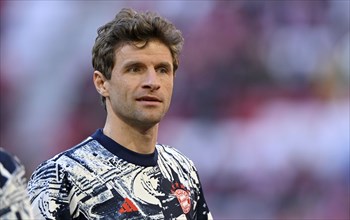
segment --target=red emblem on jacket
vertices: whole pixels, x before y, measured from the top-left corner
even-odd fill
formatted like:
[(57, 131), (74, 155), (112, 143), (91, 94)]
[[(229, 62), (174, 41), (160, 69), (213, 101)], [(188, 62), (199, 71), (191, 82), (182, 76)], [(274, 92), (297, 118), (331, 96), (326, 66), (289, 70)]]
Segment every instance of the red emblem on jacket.
[(190, 211), (191, 207), (191, 202), (190, 195), (189, 191), (185, 189), (185, 188), (182, 184), (174, 183), (172, 187), (172, 192), (177, 198), (182, 209), (184, 213), (185, 214), (186, 214)]

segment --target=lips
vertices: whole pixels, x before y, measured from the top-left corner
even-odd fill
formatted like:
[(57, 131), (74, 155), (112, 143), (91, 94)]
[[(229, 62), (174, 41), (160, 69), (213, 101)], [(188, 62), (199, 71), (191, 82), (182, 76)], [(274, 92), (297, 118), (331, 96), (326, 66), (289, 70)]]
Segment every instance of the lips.
[(158, 97), (152, 96), (143, 96), (138, 98), (135, 100), (140, 101), (155, 102), (161, 102), (161, 101)]

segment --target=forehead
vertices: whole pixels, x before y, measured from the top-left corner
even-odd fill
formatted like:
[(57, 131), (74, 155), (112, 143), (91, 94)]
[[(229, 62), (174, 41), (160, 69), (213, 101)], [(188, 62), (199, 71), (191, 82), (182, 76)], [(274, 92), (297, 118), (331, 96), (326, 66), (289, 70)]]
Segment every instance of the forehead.
[(157, 40), (150, 40), (152, 41), (144, 42), (137, 42), (127, 43), (122, 45), (118, 48), (117, 48), (115, 52), (116, 64), (122, 62), (122, 61), (133, 60), (141, 60), (139, 61), (146, 60), (144, 61), (151, 60), (158, 60), (161, 62), (168, 62), (172, 63), (172, 56), (169, 48), (163, 43)]

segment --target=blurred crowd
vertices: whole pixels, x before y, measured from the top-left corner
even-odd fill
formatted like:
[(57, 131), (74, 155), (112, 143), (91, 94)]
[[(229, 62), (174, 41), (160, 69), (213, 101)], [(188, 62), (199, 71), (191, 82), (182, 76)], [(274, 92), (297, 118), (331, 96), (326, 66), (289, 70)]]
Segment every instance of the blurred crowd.
[(99, 26), (112, 18), (118, 10), (124, 7), (156, 11), (168, 18), (183, 32), (185, 43), (175, 81), (173, 101), (169, 112), (160, 127), (159, 142), (176, 147), (190, 157), (197, 165), (208, 202), (215, 219), (349, 219), (350, 151), (349, 98), (350, 4), (348, 0), (272, 1), (22, 1), (1, 1), (0, 50), (1, 54), (0, 83), (0, 126), (0, 146), (18, 156), (26, 167), (28, 177), (38, 164), (52, 156), (78, 143), (103, 125), (105, 114), (92, 83), (91, 49)]

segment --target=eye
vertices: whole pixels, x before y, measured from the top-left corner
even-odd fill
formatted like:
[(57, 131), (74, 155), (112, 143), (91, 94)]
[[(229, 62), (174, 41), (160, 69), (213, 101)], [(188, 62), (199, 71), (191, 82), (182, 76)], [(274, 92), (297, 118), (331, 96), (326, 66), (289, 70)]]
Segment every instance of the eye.
[(164, 74), (170, 73), (169, 72), (168, 68), (164, 67), (160, 67), (159, 69), (158, 67), (158, 72)]
[(141, 71), (141, 68), (137, 66), (133, 66), (129, 68), (128, 71), (129, 72), (131, 72), (136, 73)]

